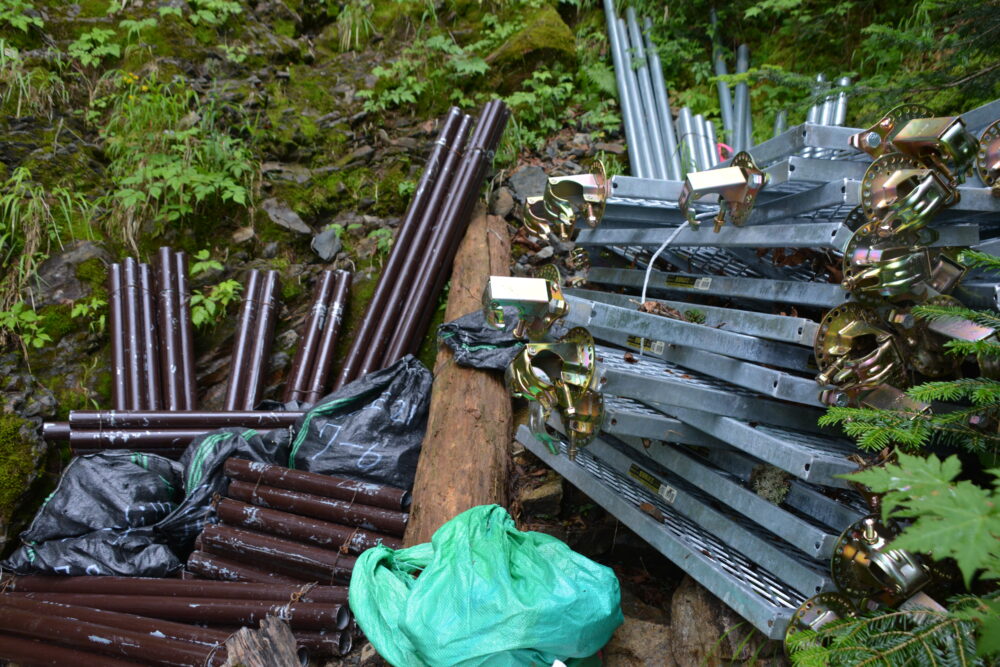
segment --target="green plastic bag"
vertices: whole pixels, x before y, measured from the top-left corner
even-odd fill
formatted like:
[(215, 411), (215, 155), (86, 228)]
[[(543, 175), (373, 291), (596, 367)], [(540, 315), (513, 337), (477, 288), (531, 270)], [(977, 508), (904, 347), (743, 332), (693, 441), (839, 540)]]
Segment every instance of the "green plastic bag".
[(380, 545), (359, 556), (350, 581), (349, 602), (357, 622), (380, 655), (397, 667), (410, 667), (550, 665), (557, 659), (585, 658), (599, 652), (622, 622), (619, 582), (611, 570), (575, 552), (558, 539), (538, 532), (520, 532), (505, 509), (494, 505), (471, 508), (442, 526), (432, 537), (432, 542), (396, 551)]

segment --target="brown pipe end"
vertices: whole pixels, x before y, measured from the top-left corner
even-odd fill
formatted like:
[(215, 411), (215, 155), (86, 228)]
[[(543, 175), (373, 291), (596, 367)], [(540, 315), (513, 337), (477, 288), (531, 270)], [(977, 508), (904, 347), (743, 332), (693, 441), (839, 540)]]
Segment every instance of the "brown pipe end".
[(44, 440), (52, 442), (55, 441), (69, 441), (71, 429), (69, 422), (45, 422), (42, 427), (42, 435)]

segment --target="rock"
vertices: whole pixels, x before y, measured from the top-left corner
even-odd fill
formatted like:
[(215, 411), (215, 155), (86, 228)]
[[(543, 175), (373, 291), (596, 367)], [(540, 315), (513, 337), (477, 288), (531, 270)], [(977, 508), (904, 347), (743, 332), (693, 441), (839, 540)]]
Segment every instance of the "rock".
[(299, 215), (292, 210), (287, 204), (274, 198), (269, 198), (262, 202), (261, 207), (265, 210), (272, 221), (277, 225), (288, 230), (302, 234), (313, 234), (312, 230), (306, 225)]
[(514, 66), (522, 66), (525, 60), (544, 61), (552, 65), (555, 61), (572, 61), (576, 56), (574, 34), (562, 19), (556, 9), (550, 5), (544, 5), (533, 14), (526, 17), (524, 23), (525, 27), (510, 37), (497, 49), (486, 58), (487, 62), (497, 67)]
[(555, 516), (559, 514), (563, 494), (561, 478), (555, 478), (547, 481), (537, 488), (522, 491), (519, 500), (524, 512), (531, 515), (540, 515)]
[(336, 230), (331, 228), (324, 231), (313, 237), (310, 246), (313, 251), (324, 261), (331, 261), (341, 250), (342, 244)]
[(533, 166), (529, 166), (521, 169), (513, 174), (509, 179), (509, 183), (513, 190), (517, 200), (523, 203), (527, 197), (534, 196), (539, 196), (543, 194), (547, 181), (547, 174), (541, 167)]
[(253, 228), (248, 226), (249, 227), (241, 227), (234, 231), (231, 237), (233, 242), (239, 244), (250, 240), (255, 236), (255, 232)]
[(492, 193), (490, 201), (490, 212), (494, 215), (505, 217), (513, 210), (515, 203), (514, 196), (508, 188), (501, 187)]
[(559, 254), (566, 254), (573, 250), (576, 246), (574, 242), (570, 240), (564, 240), (557, 235), (550, 233), (548, 239), (550, 243)]
[(108, 253), (90, 241), (78, 241), (67, 246), (64, 251), (44, 261), (38, 268), (35, 278), (29, 288), (29, 302), (33, 302), (36, 309), (49, 305), (68, 303), (89, 295), (91, 290), (77, 278), (77, 267), (84, 262), (96, 258), (108, 263), (110, 259)]
[(610, 143), (606, 142), (597, 142), (594, 146), (596, 150), (617, 155), (621, 155), (625, 153), (625, 147), (623, 143), (619, 142)]
[(668, 626), (629, 617), (626, 617), (624, 623), (617, 629), (609, 642), (602, 651), (605, 665), (617, 667), (649, 667), (653, 666), (670, 667), (677, 665), (671, 654), (671, 638)]
[(311, 179), (312, 174), (310, 169), (302, 165), (296, 164), (285, 164), (277, 162), (264, 162), (261, 166), (261, 172), (269, 177), (281, 180), (292, 181), (298, 183), (304, 183)]
[(278, 242), (272, 242), (265, 245), (261, 253), (261, 256), (266, 259), (272, 259), (276, 257), (278, 252), (279, 246)]
[(346, 163), (352, 162), (356, 160), (367, 160), (374, 152), (374, 148), (369, 145), (362, 145), (353, 151), (347, 158)]
[(533, 264), (538, 264), (553, 257), (554, 253), (554, 249), (550, 246), (546, 246), (533, 255), (529, 261)]

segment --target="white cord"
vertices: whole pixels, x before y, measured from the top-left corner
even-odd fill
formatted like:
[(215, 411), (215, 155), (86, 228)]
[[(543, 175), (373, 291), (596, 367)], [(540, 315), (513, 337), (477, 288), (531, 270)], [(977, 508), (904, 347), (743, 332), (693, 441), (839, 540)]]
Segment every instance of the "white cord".
[[(675, 229), (659, 247), (653, 254), (648, 263), (644, 278), (641, 295), (641, 301), (640, 306), (646, 302), (647, 287), (649, 282), (654, 263), (658, 257), (674, 240), (682, 230), (688, 227), (688, 221), (685, 220), (682, 224)], [(639, 356), (642, 356), (645, 346), (645, 338), (640, 340)]]

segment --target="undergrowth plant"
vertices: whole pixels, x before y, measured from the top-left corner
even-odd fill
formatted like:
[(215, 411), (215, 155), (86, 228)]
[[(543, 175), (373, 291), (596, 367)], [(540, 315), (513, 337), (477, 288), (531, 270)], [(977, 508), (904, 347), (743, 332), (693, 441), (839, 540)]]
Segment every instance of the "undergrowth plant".
[[(945, 344), (949, 353), (980, 362), (981, 376), (923, 383), (908, 390), (909, 397), (933, 405), (932, 412), (832, 407), (819, 423), (826, 425), (839, 424), (867, 450), (881, 450), (895, 445), (897, 462), (855, 473), (849, 477), (882, 495), (882, 517), (909, 523), (889, 546), (930, 555), (935, 559), (954, 559), (967, 589), (977, 582), (979, 590), (996, 591), (1000, 575), (1000, 467), (996, 467), (1000, 453), (1000, 382), (994, 374), (1000, 358), (1000, 314), (994, 311), (947, 306), (920, 306), (913, 309), (921, 319), (970, 321), (995, 332), (979, 341), (952, 340)], [(1000, 659), (1000, 599), (997, 593), (962, 595), (951, 602), (947, 610), (880, 611), (835, 621), (816, 631), (797, 633), (791, 644), (792, 658), (797, 665), (986, 665)], [(955, 454), (941, 460), (936, 454), (920, 455), (930, 445), (963, 449), (983, 461), (992, 480), (985, 486), (962, 476), (962, 465)], [(1000, 257), (967, 250), (959, 258), (966, 265), (1000, 273)]]
[(0, 27), (10, 26), (10, 27), (26, 33), (33, 27), (41, 30), (44, 24), (41, 18), (30, 13), (34, 8), (32, 4), (26, 0), (0, 0)]
[(55, 64), (55, 70), (39, 66), (29, 66), (19, 50), (0, 38), (0, 88), (6, 92), (0, 97), (0, 112), (11, 114), (17, 117), (33, 114), (52, 118), (55, 108), (69, 105), (69, 93), (64, 77), (63, 59), (59, 58), (51, 59)]

